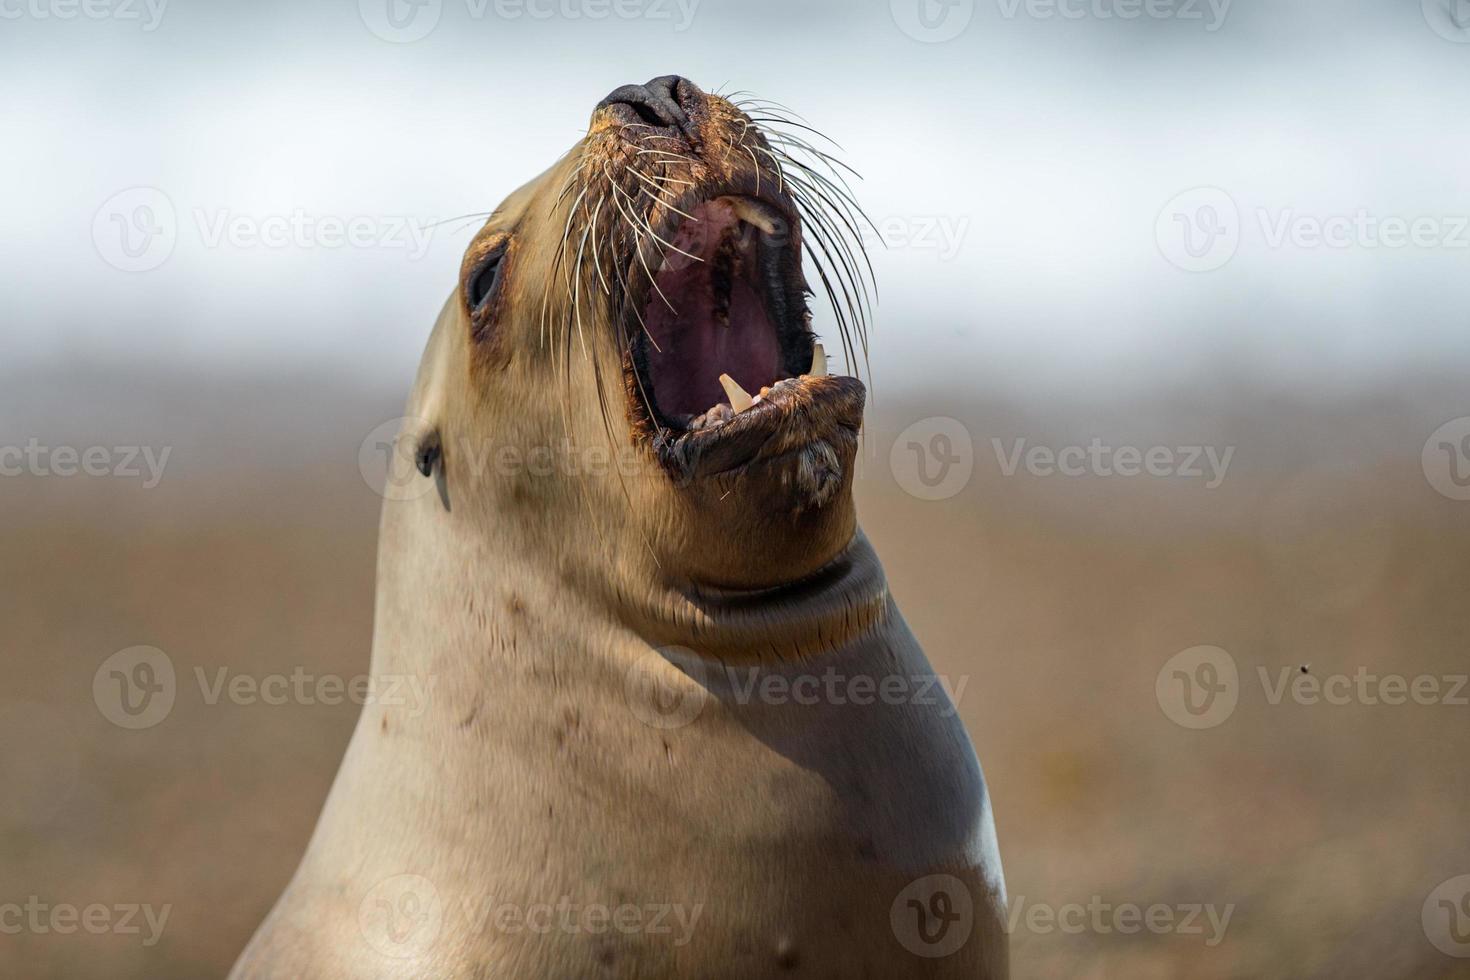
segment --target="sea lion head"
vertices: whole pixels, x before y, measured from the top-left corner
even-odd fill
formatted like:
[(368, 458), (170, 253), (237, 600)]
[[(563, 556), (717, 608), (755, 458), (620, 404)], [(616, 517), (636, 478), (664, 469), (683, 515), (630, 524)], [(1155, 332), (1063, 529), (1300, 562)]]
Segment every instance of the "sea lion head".
[(618, 88), (595, 105), (587, 133), (561, 160), (496, 207), (465, 252), (456, 287), (436, 326), (409, 411), (424, 421), (414, 458), (441, 486), (412, 504), (494, 540), (501, 559), (552, 566), (558, 578), (603, 591), (629, 617), (675, 640), (744, 615), (769, 618), (771, 606), (750, 612), (758, 596), (798, 610), (806, 592), (829, 594), (834, 608), (852, 609), (853, 557), (864, 555), (851, 489), (866, 388), (856, 377), (831, 375), (809, 311), (803, 253), (832, 303), (837, 322), (826, 325), (855, 369), (865, 347), (868, 268), (857, 228), (861, 215), (833, 158), (801, 122), (773, 103), (709, 95), (684, 77), (666, 76)]

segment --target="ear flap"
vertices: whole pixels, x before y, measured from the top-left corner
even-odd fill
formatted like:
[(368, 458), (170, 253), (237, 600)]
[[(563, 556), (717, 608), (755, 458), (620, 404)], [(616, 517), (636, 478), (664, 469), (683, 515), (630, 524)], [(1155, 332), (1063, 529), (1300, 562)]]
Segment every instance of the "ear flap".
[(416, 466), (421, 475), (428, 477), (432, 474), (437, 463), (442, 455), (442, 438), (438, 429), (434, 428), (427, 432), (421, 437), (415, 450), (415, 460)]

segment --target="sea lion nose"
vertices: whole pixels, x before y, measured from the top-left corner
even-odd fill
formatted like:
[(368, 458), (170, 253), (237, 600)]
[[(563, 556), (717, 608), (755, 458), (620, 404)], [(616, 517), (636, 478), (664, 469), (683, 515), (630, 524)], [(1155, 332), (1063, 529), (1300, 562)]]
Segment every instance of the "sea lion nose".
[(702, 91), (692, 82), (678, 75), (667, 75), (655, 78), (643, 85), (629, 84), (617, 88), (598, 104), (597, 109), (620, 106), (643, 123), (651, 126), (676, 128), (692, 138), (694, 131), (687, 108), (703, 97)]

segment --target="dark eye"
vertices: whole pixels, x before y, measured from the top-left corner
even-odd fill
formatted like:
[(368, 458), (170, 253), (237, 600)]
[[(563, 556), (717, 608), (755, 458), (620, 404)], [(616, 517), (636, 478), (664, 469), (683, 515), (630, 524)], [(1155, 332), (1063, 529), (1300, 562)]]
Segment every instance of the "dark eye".
[(498, 250), (485, 257), (470, 276), (467, 285), (467, 299), (470, 309), (475, 312), (480, 312), (488, 303), (500, 281), (501, 266), (504, 255), (503, 250)]

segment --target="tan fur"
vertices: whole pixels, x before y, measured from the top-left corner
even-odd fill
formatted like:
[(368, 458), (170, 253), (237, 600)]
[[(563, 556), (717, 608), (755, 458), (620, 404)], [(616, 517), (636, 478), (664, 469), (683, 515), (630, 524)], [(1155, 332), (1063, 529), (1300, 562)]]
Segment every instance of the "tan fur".
[[(734, 471), (678, 486), (647, 448), (648, 432), (628, 420), (623, 347), (613, 323), (613, 300), (597, 289), (574, 330), (566, 293), (548, 288), (572, 204), (557, 197), (579, 165), (627, 162), (631, 147), (599, 112), (584, 147), (506, 199), (468, 248), (460, 282), (431, 335), (407, 412), (443, 445), (435, 491), (384, 504), (372, 668), (375, 678), (420, 677), (431, 693), (423, 712), (375, 702), (365, 708), (300, 870), (234, 969), (237, 980), (260, 978), (1006, 977), (1003, 892), (986, 790), (967, 737), (948, 701), (891, 705), (741, 703), (720, 664), (789, 679), (835, 670), (845, 677), (927, 676), (932, 671), (889, 596), (879, 565), (857, 527), (850, 490), (854, 448), (840, 439), (769, 455)], [(890, 925), (895, 900), (913, 880), (941, 872), (962, 879), (975, 907), (973, 933), (959, 950), (938, 959), (914, 955)], [(493, 911), (562, 905), (680, 907), (696, 920), (682, 944), (679, 930), (510, 929)], [(706, 149), (688, 176), (702, 182), (748, 178), (751, 159), (709, 150), (744, 117), (713, 97), (701, 121)], [(702, 710), (687, 725), (658, 728), (635, 711), (629, 678), (646, 675)], [(385, 953), (374, 910), (411, 879), (427, 933)], [(493, 320), (478, 324), (464, 302), (464, 278), (509, 235), (510, 245)], [(412, 452), (403, 451), (395, 477), (411, 484)], [(790, 411), (827, 412), (817, 399)]]

